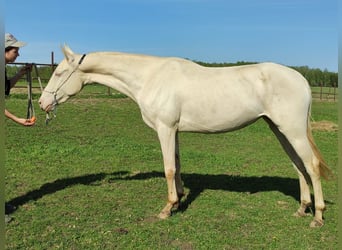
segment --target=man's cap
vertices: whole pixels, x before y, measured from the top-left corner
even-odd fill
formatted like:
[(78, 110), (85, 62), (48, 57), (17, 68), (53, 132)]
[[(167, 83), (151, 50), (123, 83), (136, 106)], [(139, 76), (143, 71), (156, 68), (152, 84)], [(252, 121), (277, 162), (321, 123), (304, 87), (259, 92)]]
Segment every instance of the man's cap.
[(17, 48), (25, 46), (27, 44), (24, 42), (18, 41), (12, 34), (8, 33), (6, 33), (5, 36), (5, 48), (12, 47), (19, 47)]

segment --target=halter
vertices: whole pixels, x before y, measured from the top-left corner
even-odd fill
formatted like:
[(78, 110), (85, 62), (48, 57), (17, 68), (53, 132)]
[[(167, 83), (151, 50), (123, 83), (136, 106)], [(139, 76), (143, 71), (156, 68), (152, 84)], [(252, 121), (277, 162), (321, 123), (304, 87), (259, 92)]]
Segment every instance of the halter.
[[(57, 111), (57, 107), (58, 103), (57, 98), (58, 91), (60, 91), (62, 87), (70, 78), (73, 74), (79, 67), (83, 61), (86, 55), (87, 54), (83, 54), (79, 61), (77, 66), (75, 68), (70, 74), (62, 83), (57, 86), (55, 90), (51, 91), (44, 89), (43, 91), (53, 95), (54, 96), (54, 100), (52, 104), (53, 108), (53, 116), (56, 117)], [(52, 120), (49, 115), (49, 112), (46, 112), (46, 126), (50, 120)]]

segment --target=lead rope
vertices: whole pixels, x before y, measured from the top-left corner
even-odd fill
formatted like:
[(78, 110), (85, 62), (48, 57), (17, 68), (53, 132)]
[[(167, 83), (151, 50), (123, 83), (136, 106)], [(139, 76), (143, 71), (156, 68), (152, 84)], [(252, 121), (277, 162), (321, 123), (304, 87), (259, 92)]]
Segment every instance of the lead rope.
[(27, 84), (28, 90), (28, 100), (27, 115), (27, 119), (33, 119), (31, 118), (35, 117), (35, 113), (33, 104), (32, 99), (32, 85), (31, 68), (27, 66), (26, 71)]
[[(50, 113), (48, 112), (46, 112), (46, 116), (45, 123), (47, 126), (49, 122), (54, 118), (55, 118), (56, 118), (57, 114), (57, 105), (55, 105), (53, 111), (53, 118), (51, 116), (50, 118)], [(57, 103), (56, 94), (54, 94), (54, 102)]]
[[(36, 64), (33, 64), (35, 71), (38, 82), (40, 87), (41, 93), (43, 93), (44, 89), (42, 85), (41, 78), (40, 79), (38, 68)], [(48, 125), (48, 122), (53, 119), (51, 117), (50, 119), (49, 113), (46, 113), (46, 115), (45, 124)], [(54, 112), (54, 117), (56, 117), (56, 112)]]

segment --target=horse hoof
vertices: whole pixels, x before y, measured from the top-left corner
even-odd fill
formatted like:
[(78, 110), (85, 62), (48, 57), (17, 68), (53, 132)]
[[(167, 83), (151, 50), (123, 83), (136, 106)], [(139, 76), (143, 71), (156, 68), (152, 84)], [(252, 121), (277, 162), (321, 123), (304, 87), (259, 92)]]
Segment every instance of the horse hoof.
[(297, 211), (292, 215), (295, 217), (303, 217), (310, 216), (310, 214), (303, 212)]
[(162, 211), (158, 216), (158, 218), (162, 219), (166, 219), (171, 216), (171, 213), (169, 212)]
[(177, 203), (173, 204), (172, 209), (175, 210), (176, 210), (180, 207), (180, 203), (179, 202), (175, 202)]
[(314, 219), (310, 224), (310, 227), (313, 228), (318, 228), (323, 226), (324, 224), (323, 220)]

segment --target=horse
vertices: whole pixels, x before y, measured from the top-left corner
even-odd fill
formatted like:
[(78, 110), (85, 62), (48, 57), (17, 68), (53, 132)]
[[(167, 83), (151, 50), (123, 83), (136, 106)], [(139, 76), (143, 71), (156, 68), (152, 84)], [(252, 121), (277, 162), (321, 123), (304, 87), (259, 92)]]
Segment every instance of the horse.
[(310, 190), (312, 185), (314, 196), (314, 217), (309, 227), (320, 227), (324, 225), (323, 213), (325, 206), (321, 184), (321, 177), (329, 178), (331, 170), (326, 164), (313, 139), (310, 125), (311, 109), (311, 92), (308, 82), (300, 73), (288, 67), (273, 63), (262, 63), (230, 67), (203, 67), (189, 60), (173, 57), (162, 57), (116, 52), (94, 52), (82, 55), (74, 52), (66, 44), (61, 49), (65, 57), (56, 68), (39, 99), (40, 108), (48, 114), (56, 109), (57, 105), (65, 102), (72, 96), (78, 94), (87, 83), (98, 83), (113, 88), (131, 98), (139, 106), (143, 121), (150, 127), (156, 131), (160, 142), (168, 193), (167, 203), (158, 216), (162, 219), (168, 218), (179, 205), (184, 192), (180, 171), (178, 132), (218, 133), (228, 132), (243, 128), (261, 118), (265, 120), (278, 139), (298, 173), (300, 190), (300, 205), (294, 215), (298, 217), (306, 216), (308, 207), (312, 206)]

